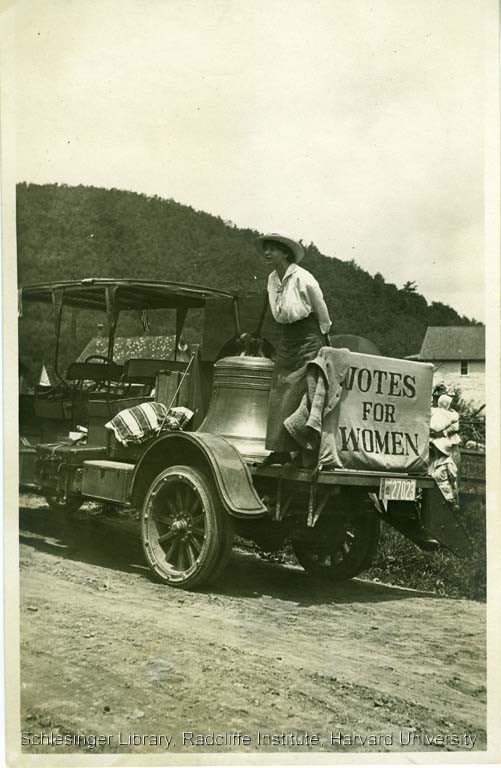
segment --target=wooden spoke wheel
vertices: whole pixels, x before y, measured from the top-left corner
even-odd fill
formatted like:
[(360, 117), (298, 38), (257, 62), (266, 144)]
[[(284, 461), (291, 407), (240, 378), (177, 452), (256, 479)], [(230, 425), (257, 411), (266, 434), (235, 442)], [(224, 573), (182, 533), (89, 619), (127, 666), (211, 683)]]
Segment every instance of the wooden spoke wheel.
[(380, 518), (368, 498), (357, 499), (351, 508), (345, 510), (339, 515), (327, 513), (321, 516), (314, 528), (307, 530), (307, 537), (293, 540), (292, 544), (297, 559), (304, 569), (314, 575), (328, 578), (333, 581), (342, 581), (352, 578), (365, 570), (370, 566), (378, 545), (380, 530)]
[(154, 479), (147, 492), (141, 514), (141, 533), (144, 551), (149, 565), (154, 572), (163, 582), (176, 587), (189, 588), (202, 585), (220, 574), (226, 565), (230, 554), (233, 538), (233, 521), (222, 507), (217, 491), (211, 479), (199, 469), (187, 466), (172, 466), (162, 472)]

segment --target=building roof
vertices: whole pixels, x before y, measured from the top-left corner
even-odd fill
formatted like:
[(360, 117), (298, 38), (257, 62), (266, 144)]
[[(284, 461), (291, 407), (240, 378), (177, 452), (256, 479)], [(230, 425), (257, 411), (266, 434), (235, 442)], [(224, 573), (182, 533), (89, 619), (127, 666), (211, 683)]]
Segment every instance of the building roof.
[[(175, 336), (147, 336), (121, 337), (116, 337), (114, 341), (113, 354), (114, 363), (122, 364), (129, 359), (155, 359), (166, 360), (173, 359), (174, 353)], [(76, 361), (83, 362), (91, 355), (107, 355), (108, 347), (108, 337), (95, 337), (88, 342)], [(178, 361), (185, 361), (189, 359), (188, 349), (182, 349), (180, 344), (178, 351)]]
[(457, 327), (451, 326), (428, 327), (419, 355), (421, 361), (445, 360), (485, 360), (485, 325), (476, 326), (461, 326)]

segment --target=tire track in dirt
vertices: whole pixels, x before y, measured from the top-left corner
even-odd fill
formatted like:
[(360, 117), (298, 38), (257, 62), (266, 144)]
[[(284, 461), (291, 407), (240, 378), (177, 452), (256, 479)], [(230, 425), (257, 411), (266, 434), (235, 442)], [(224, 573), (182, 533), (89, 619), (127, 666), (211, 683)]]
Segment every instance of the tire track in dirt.
[[(183, 592), (152, 582), (145, 567), (140, 548), (135, 540), (98, 523), (63, 526), (41, 506), (21, 511), (21, 591), (22, 729), (28, 731), (53, 729), (61, 733), (171, 733), (176, 738), (176, 749), (183, 749), (179, 734), (187, 730), (205, 733), (216, 731), (319, 733), (322, 737), (321, 750), (343, 749), (329, 743), (329, 732), (348, 734), (393, 734), (396, 743), (375, 748), (388, 750), (401, 749), (399, 734), (476, 734), (475, 749), (485, 748), (485, 605), (464, 600), (450, 600), (358, 580), (335, 586), (318, 583), (296, 568), (273, 565), (248, 554), (235, 553), (225, 576), (209, 590), (193, 593)], [(113, 751), (130, 751), (133, 747), (115, 745)], [(357, 745), (346, 748), (364, 751), (369, 748)], [(30, 748), (34, 751), (50, 751), (58, 748)]]

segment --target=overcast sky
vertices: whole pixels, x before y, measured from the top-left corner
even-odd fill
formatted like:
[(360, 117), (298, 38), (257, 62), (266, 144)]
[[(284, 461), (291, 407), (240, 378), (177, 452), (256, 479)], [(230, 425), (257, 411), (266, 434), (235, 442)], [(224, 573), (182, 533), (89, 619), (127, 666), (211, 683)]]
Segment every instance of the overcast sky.
[(427, 299), (448, 302), (460, 312), (483, 320), (483, 170), (484, 52), (482, 4), (464, 0), (199, 0), (59, 0), (40, 0), (19, 6), (17, 34), (17, 177), (20, 182), (84, 184), (133, 190), (176, 200), (260, 231), (278, 231), (314, 244), (326, 255), (355, 260), (372, 274), (379, 272), (399, 286), (412, 279)]

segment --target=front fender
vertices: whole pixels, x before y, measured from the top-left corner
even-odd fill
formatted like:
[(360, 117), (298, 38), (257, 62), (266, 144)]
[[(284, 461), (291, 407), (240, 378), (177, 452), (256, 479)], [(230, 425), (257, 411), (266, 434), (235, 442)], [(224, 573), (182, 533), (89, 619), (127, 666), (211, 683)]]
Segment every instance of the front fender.
[(238, 517), (262, 517), (266, 512), (266, 508), (255, 491), (249, 470), (238, 451), (224, 438), (213, 434), (197, 432), (171, 432), (160, 436), (150, 443), (135, 466), (131, 486), (131, 502), (136, 505), (140, 503), (154, 477), (164, 469), (175, 464), (186, 464), (200, 467), (210, 472), (219, 493), (222, 503), (229, 513)]

